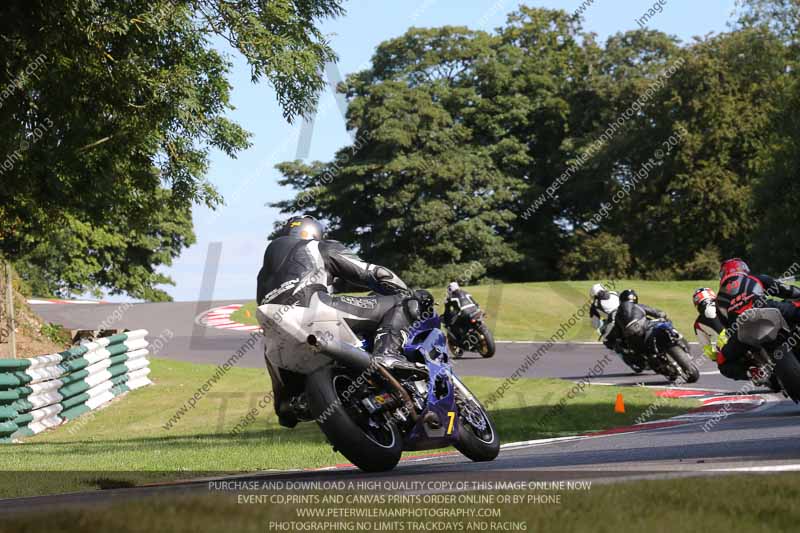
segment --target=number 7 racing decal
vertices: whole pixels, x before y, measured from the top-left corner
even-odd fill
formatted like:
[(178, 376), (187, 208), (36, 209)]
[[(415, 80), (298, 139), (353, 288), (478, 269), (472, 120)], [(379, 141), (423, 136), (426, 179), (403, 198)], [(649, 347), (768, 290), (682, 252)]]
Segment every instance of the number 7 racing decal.
[(447, 413), (447, 415), (449, 419), (449, 423), (447, 431), (447, 435), (451, 435), (453, 433), (455, 418), (455, 412), (451, 411)]

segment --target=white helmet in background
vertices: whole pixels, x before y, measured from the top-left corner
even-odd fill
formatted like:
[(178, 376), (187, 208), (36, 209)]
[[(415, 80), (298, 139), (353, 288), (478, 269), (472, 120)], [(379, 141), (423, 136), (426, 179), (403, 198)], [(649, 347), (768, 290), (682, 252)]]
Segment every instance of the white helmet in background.
[(607, 292), (605, 288), (602, 284), (598, 283), (592, 286), (590, 290), (590, 297), (593, 299), (597, 298), (601, 293), (606, 292)]
[(458, 283), (454, 281), (454, 282), (449, 283), (447, 287), (447, 294), (449, 298), (455, 291), (456, 291), (460, 288)]

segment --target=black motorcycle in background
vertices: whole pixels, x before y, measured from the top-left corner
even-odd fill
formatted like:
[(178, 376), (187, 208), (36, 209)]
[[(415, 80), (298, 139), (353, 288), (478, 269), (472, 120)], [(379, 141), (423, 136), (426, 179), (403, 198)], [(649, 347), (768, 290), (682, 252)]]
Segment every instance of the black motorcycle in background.
[(471, 352), (480, 354), (484, 358), (490, 358), (494, 356), (496, 348), (493, 336), (485, 321), (486, 315), (480, 308), (461, 310), (447, 330), (447, 339), (451, 350), (456, 358), (460, 358), (464, 352)]
[(649, 369), (664, 376), (672, 382), (681, 380), (685, 383), (692, 383), (697, 382), (700, 376), (698, 368), (692, 361), (690, 348), (687, 341), (674, 327), (671, 321), (663, 319), (647, 319), (643, 343), (637, 347), (631, 347), (625, 341), (620, 341), (616, 349), (626, 363), (637, 373)]

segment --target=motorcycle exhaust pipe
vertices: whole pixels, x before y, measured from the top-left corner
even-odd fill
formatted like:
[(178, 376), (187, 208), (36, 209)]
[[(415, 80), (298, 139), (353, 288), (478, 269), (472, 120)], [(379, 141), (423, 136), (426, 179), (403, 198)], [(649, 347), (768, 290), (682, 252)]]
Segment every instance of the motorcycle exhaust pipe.
[(356, 348), (350, 345), (336, 341), (321, 342), (315, 335), (308, 335), (307, 340), (309, 345), (318, 349), (338, 362), (348, 367), (366, 371), (370, 369), (379, 373), (402, 398), (409, 415), (415, 423), (418, 419), (419, 415), (417, 413), (410, 395), (390, 372), (380, 365), (373, 365), (371, 355), (367, 352)]
[(318, 349), (338, 362), (348, 367), (364, 370), (370, 367), (372, 363), (372, 359), (369, 353), (344, 343), (337, 341), (322, 341), (314, 335), (308, 335), (307, 340), (308, 344)]

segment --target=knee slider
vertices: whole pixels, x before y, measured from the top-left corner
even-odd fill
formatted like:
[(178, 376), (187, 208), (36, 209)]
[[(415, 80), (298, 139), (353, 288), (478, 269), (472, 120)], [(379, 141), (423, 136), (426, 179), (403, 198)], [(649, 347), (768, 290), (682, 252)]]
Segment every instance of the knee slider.
[(389, 280), (394, 278), (394, 274), (387, 269), (381, 266), (376, 266), (374, 270), (374, 275), (377, 280), (382, 281)]

